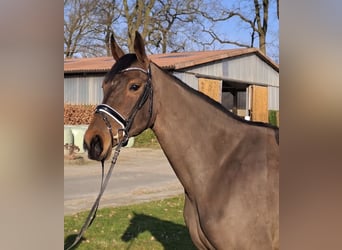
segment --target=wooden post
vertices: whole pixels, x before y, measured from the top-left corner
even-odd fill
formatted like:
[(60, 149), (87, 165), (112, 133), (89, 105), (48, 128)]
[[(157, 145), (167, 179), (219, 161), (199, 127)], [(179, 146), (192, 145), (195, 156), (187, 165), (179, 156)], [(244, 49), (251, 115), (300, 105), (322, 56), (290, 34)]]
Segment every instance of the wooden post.
[(237, 96), (237, 92), (236, 90), (232, 90), (231, 92), (233, 96), (233, 110), (232, 108), (233, 113), (237, 115), (237, 103), (238, 102), (237, 98), (238, 100)]

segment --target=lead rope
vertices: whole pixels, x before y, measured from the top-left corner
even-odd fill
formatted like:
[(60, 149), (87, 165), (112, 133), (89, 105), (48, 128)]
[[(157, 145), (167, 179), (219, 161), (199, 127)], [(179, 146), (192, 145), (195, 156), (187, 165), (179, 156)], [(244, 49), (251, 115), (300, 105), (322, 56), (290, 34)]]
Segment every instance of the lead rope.
[[(123, 131), (124, 135), (123, 140), (119, 143), (115, 149), (114, 155), (112, 159), (111, 165), (107, 173), (105, 180), (103, 182), (104, 172), (104, 161), (101, 161), (102, 165), (102, 173), (101, 186), (100, 191), (97, 198), (94, 203), (90, 212), (86, 220), (77, 236), (71, 246), (70, 246), (65, 250), (69, 250), (78, 244), (86, 230), (92, 223), (96, 216), (97, 209), (99, 205), (100, 200), (105, 189), (107, 185), (120, 152), (121, 147), (127, 145), (127, 143), (129, 138), (128, 133), (132, 125), (134, 119), (137, 113), (142, 107), (145, 103), (148, 97), (150, 99), (149, 114), (149, 118), (147, 123), (146, 128), (148, 128), (152, 117), (153, 101), (153, 91), (151, 81), (151, 67), (149, 64), (149, 68), (147, 72), (148, 76), (148, 80), (145, 86), (145, 90), (142, 95), (138, 100), (134, 107), (132, 112), (127, 121), (127, 125), (122, 129), (117, 130), (119, 131)], [(112, 140), (112, 146), (113, 144), (113, 139), (112, 128), (107, 118), (103, 115), (103, 119), (110, 133)], [(129, 68), (122, 71), (135, 70), (139, 70), (145, 72), (146, 71), (139, 68)]]
[(71, 246), (70, 246), (65, 250), (70, 250), (78, 244), (82, 237), (85, 232), (92, 223), (96, 216), (96, 214), (99, 204), (101, 198), (104, 192), (112, 173), (113, 169), (115, 165), (120, 152), (120, 150), (122, 146), (126, 140), (126, 138), (123, 139), (118, 145), (115, 149), (114, 155), (111, 162), (111, 165), (108, 171), (104, 180), (103, 181), (104, 173), (104, 161), (101, 161), (102, 165), (102, 174), (100, 191), (88, 215), (88, 216), (81, 229)]

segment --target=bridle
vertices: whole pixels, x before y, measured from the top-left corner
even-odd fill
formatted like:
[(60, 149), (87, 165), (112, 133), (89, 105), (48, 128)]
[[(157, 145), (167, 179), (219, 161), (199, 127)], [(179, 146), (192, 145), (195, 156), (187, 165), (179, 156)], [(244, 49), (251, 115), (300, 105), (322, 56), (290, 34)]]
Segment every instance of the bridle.
[(116, 135), (119, 136), (119, 132), (122, 131), (123, 133), (123, 146), (127, 145), (129, 137), (129, 130), (130, 130), (134, 120), (137, 113), (144, 105), (148, 98), (150, 99), (149, 110), (149, 118), (146, 125), (145, 130), (150, 126), (150, 122), (152, 117), (153, 105), (153, 93), (151, 71), (150, 64), (147, 71), (141, 68), (137, 67), (131, 67), (120, 71), (119, 73), (122, 73), (132, 71), (139, 71), (145, 73), (148, 77), (142, 93), (132, 109), (127, 119), (123, 118), (125, 117), (112, 107), (106, 104), (101, 104), (96, 107), (95, 112), (101, 114), (102, 118), (105, 123), (110, 134), (112, 143), (111, 144), (114, 148), (114, 140), (116, 138), (113, 134), (112, 127), (107, 117), (108, 116), (122, 127), (118, 130)]
[(127, 145), (129, 137), (129, 132), (131, 128), (132, 124), (137, 113), (143, 106), (148, 98), (150, 99), (149, 112), (149, 118), (146, 125), (145, 129), (149, 127), (152, 118), (153, 104), (153, 94), (151, 72), (150, 64), (147, 71), (141, 68), (135, 67), (131, 67), (120, 71), (119, 73), (127, 72), (132, 71), (139, 71), (145, 73), (148, 77), (147, 81), (144, 88), (143, 92), (133, 107), (127, 119), (124, 118), (118, 111), (106, 104), (101, 104), (96, 107), (95, 113), (100, 113), (106, 125), (112, 139), (112, 147), (114, 147), (114, 138), (111, 125), (107, 117), (108, 116), (116, 121), (121, 127), (116, 134), (119, 136), (119, 132), (122, 131), (123, 133), (123, 140), (120, 142), (118, 137), (118, 141), (118, 145), (116, 146), (113, 158), (111, 162), (111, 165), (104, 179), (104, 160), (102, 160), (102, 177), (101, 182), (100, 191), (89, 213), (87, 218), (82, 227), (80, 231), (71, 245), (67, 247), (67, 250), (71, 249), (78, 244), (86, 230), (92, 223), (96, 216), (96, 213), (102, 196), (110, 178), (112, 172), (115, 165), (120, 152), (121, 147)]

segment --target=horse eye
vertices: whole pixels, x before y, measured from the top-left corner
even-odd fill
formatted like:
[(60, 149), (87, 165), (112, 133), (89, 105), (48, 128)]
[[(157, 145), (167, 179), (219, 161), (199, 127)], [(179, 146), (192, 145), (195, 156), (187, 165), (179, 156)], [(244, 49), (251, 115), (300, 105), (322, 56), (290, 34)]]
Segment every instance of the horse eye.
[(140, 87), (140, 85), (136, 84), (132, 84), (129, 89), (132, 91), (137, 91)]

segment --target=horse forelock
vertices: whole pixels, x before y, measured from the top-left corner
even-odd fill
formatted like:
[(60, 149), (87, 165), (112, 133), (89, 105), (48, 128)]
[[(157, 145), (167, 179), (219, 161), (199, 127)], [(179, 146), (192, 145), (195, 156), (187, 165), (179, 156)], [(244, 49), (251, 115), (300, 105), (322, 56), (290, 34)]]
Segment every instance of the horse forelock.
[(111, 82), (117, 73), (129, 67), (136, 61), (137, 61), (137, 58), (135, 54), (127, 54), (123, 56), (112, 66), (111, 70), (105, 75), (104, 81), (105, 83), (110, 82)]

